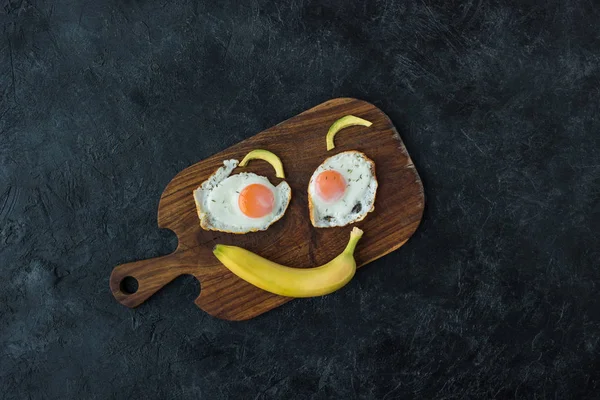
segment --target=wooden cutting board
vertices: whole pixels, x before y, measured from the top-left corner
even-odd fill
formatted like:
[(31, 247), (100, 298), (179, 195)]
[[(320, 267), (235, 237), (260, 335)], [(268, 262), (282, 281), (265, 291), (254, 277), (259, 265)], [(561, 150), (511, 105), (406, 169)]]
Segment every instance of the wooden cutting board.
[[(244, 320), (252, 318), (292, 300), (266, 292), (243, 281), (223, 267), (212, 253), (213, 246), (218, 243), (240, 246), (281, 264), (296, 267), (313, 267), (325, 263), (340, 253), (346, 245), (352, 226), (316, 229), (311, 225), (308, 214), (307, 187), (312, 173), (327, 157), (349, 149), (362, 151), (375, 162), (377, 179), (379, 183), (374, 211), (356, 225), (365, 232), (357, 247), (355, 256), (358, 266), (362, 266), (389, 253), (403, 245), (418, 227), (423, 213), (424, 199), (422, 183), (407, 151), (393, 124), (384, 113), (372, 104), (352, 98), (338, 98), (323, 103), (191, 166), (177, 174), (164, 190), (158, 208), (158, 226), (174, 231), (179, 241), (177, 249), (170, 255), (118, 265), (110, 276), (110, 288), (115, 298), (122, 304), (129, 307), (138, 306), (172, 280), (183, 274), (191, 274), (199, 280), (202, 290), (195, 302), (201, 309), (216, 317), (229, 320)], [(199, 224), (192, 192), (228, 159), (241, 160), (250, 151), (258, 148), (270, 150), (280, 157), (284, 166), (287, 181), (292, 189), (292, 200), (283, 218), (269, 227), (267, 231), (239, 235), (208, 231), (204, 231)], [(372, 127), (353, 126), (340, 131), (335, 139), (336, 148), (327, 153), (325, 137), (329, 127), (337, 118), (350, 114), (372, 121)], [(242, 170), (266, 176), (276, 186), (280, 181), (267, 161), (255, 160)], [(130, 294), (122, 283), (134, 277), (138, 283), (137, 291)], [(241, 172), (240, 167), (232, 173)]]

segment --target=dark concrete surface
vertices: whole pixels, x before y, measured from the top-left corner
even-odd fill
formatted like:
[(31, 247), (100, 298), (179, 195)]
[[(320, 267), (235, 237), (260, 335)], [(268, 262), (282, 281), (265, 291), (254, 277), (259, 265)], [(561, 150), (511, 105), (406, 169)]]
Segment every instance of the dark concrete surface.
[[(289, 2), (181, 1), (1, 0), (0, 11), (0, 399), (357, 399), (598, 398), (600, 387), (600, 39), (600, 5), (592, 1), (371, 1), (337, 2), (294, 0)], [(109, 293), (108, 276), (118, 263), (165, 254), (176, 246), (175, 236), (156, 227), (156, 209), (163, 187), (181, 169), (325, 100), (342, 95), (369, 100), (389, 114), (407, 145), (424, 183), (427, 199), (425, 219), (406, 246), (362, 269), (348, 286), (331, 296), (293, 302), (251, 321), (234, 323), (211, 318), (192, 304), (201, 286), (192, 278), (182, 276), (135, 311), (119, 305)]]

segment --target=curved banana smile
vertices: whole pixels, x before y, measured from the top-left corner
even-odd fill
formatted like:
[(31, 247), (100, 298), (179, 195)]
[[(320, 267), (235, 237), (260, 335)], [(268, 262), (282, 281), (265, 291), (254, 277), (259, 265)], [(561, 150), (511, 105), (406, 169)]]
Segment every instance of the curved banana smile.
[(336, 257), (322, 266), (309, 268), (297, 268), (285, 266), (276, 263), (240, 247), (217, 244), (212, 251), (223, 265), (240, 278), (262, 289), (275, 294), (288, 297), (312, 297), (325, 295), (334, 292), (347, 284), (354, 276), (356, 269), (356, 263), (354, 257), (354, 250), (363, 233), (361, 229), (354, 227), (352, 231), (346, 248)]

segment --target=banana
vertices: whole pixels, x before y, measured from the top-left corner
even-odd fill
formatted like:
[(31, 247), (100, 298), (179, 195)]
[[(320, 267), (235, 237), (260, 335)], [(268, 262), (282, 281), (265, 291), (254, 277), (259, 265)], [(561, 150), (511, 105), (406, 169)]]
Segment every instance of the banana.
[(354, 257), (354, 250), (363, 233), (361, 229), (354, 227), (347, 245), (343, 252), (327, 263), (321, 266), (312, 268), (292, 268), (278, 264), (240, 247), (217, 244), (213, 250), (214, 254), (224, 266), (240, 278), (266, 291), (282, 296), (299, 298), (321, 296), (334, 292), (348, 283), (354, 276), (356, 269), (356, 263)]

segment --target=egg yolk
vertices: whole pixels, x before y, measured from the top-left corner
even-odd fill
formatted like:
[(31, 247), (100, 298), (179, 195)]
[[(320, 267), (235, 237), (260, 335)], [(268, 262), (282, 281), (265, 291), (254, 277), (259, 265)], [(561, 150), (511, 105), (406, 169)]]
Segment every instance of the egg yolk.
[(264, 185), (260, 184), (251, 184), (247, 186), (240, 192), (238, 200), (238, 205), (243, 214), (251, 218), (259, 218), (269, 214), (273, 210), (274, 204), (274, 196), (272, 191)]
[(346, 189), (346, 181), (340, 173), (334, 170), (327, 170), (322, 172), (317, 176), (315, 181), (316, 191), (320, 198), (328, 202), (333, 202), (339, 200), (343, 195)]

